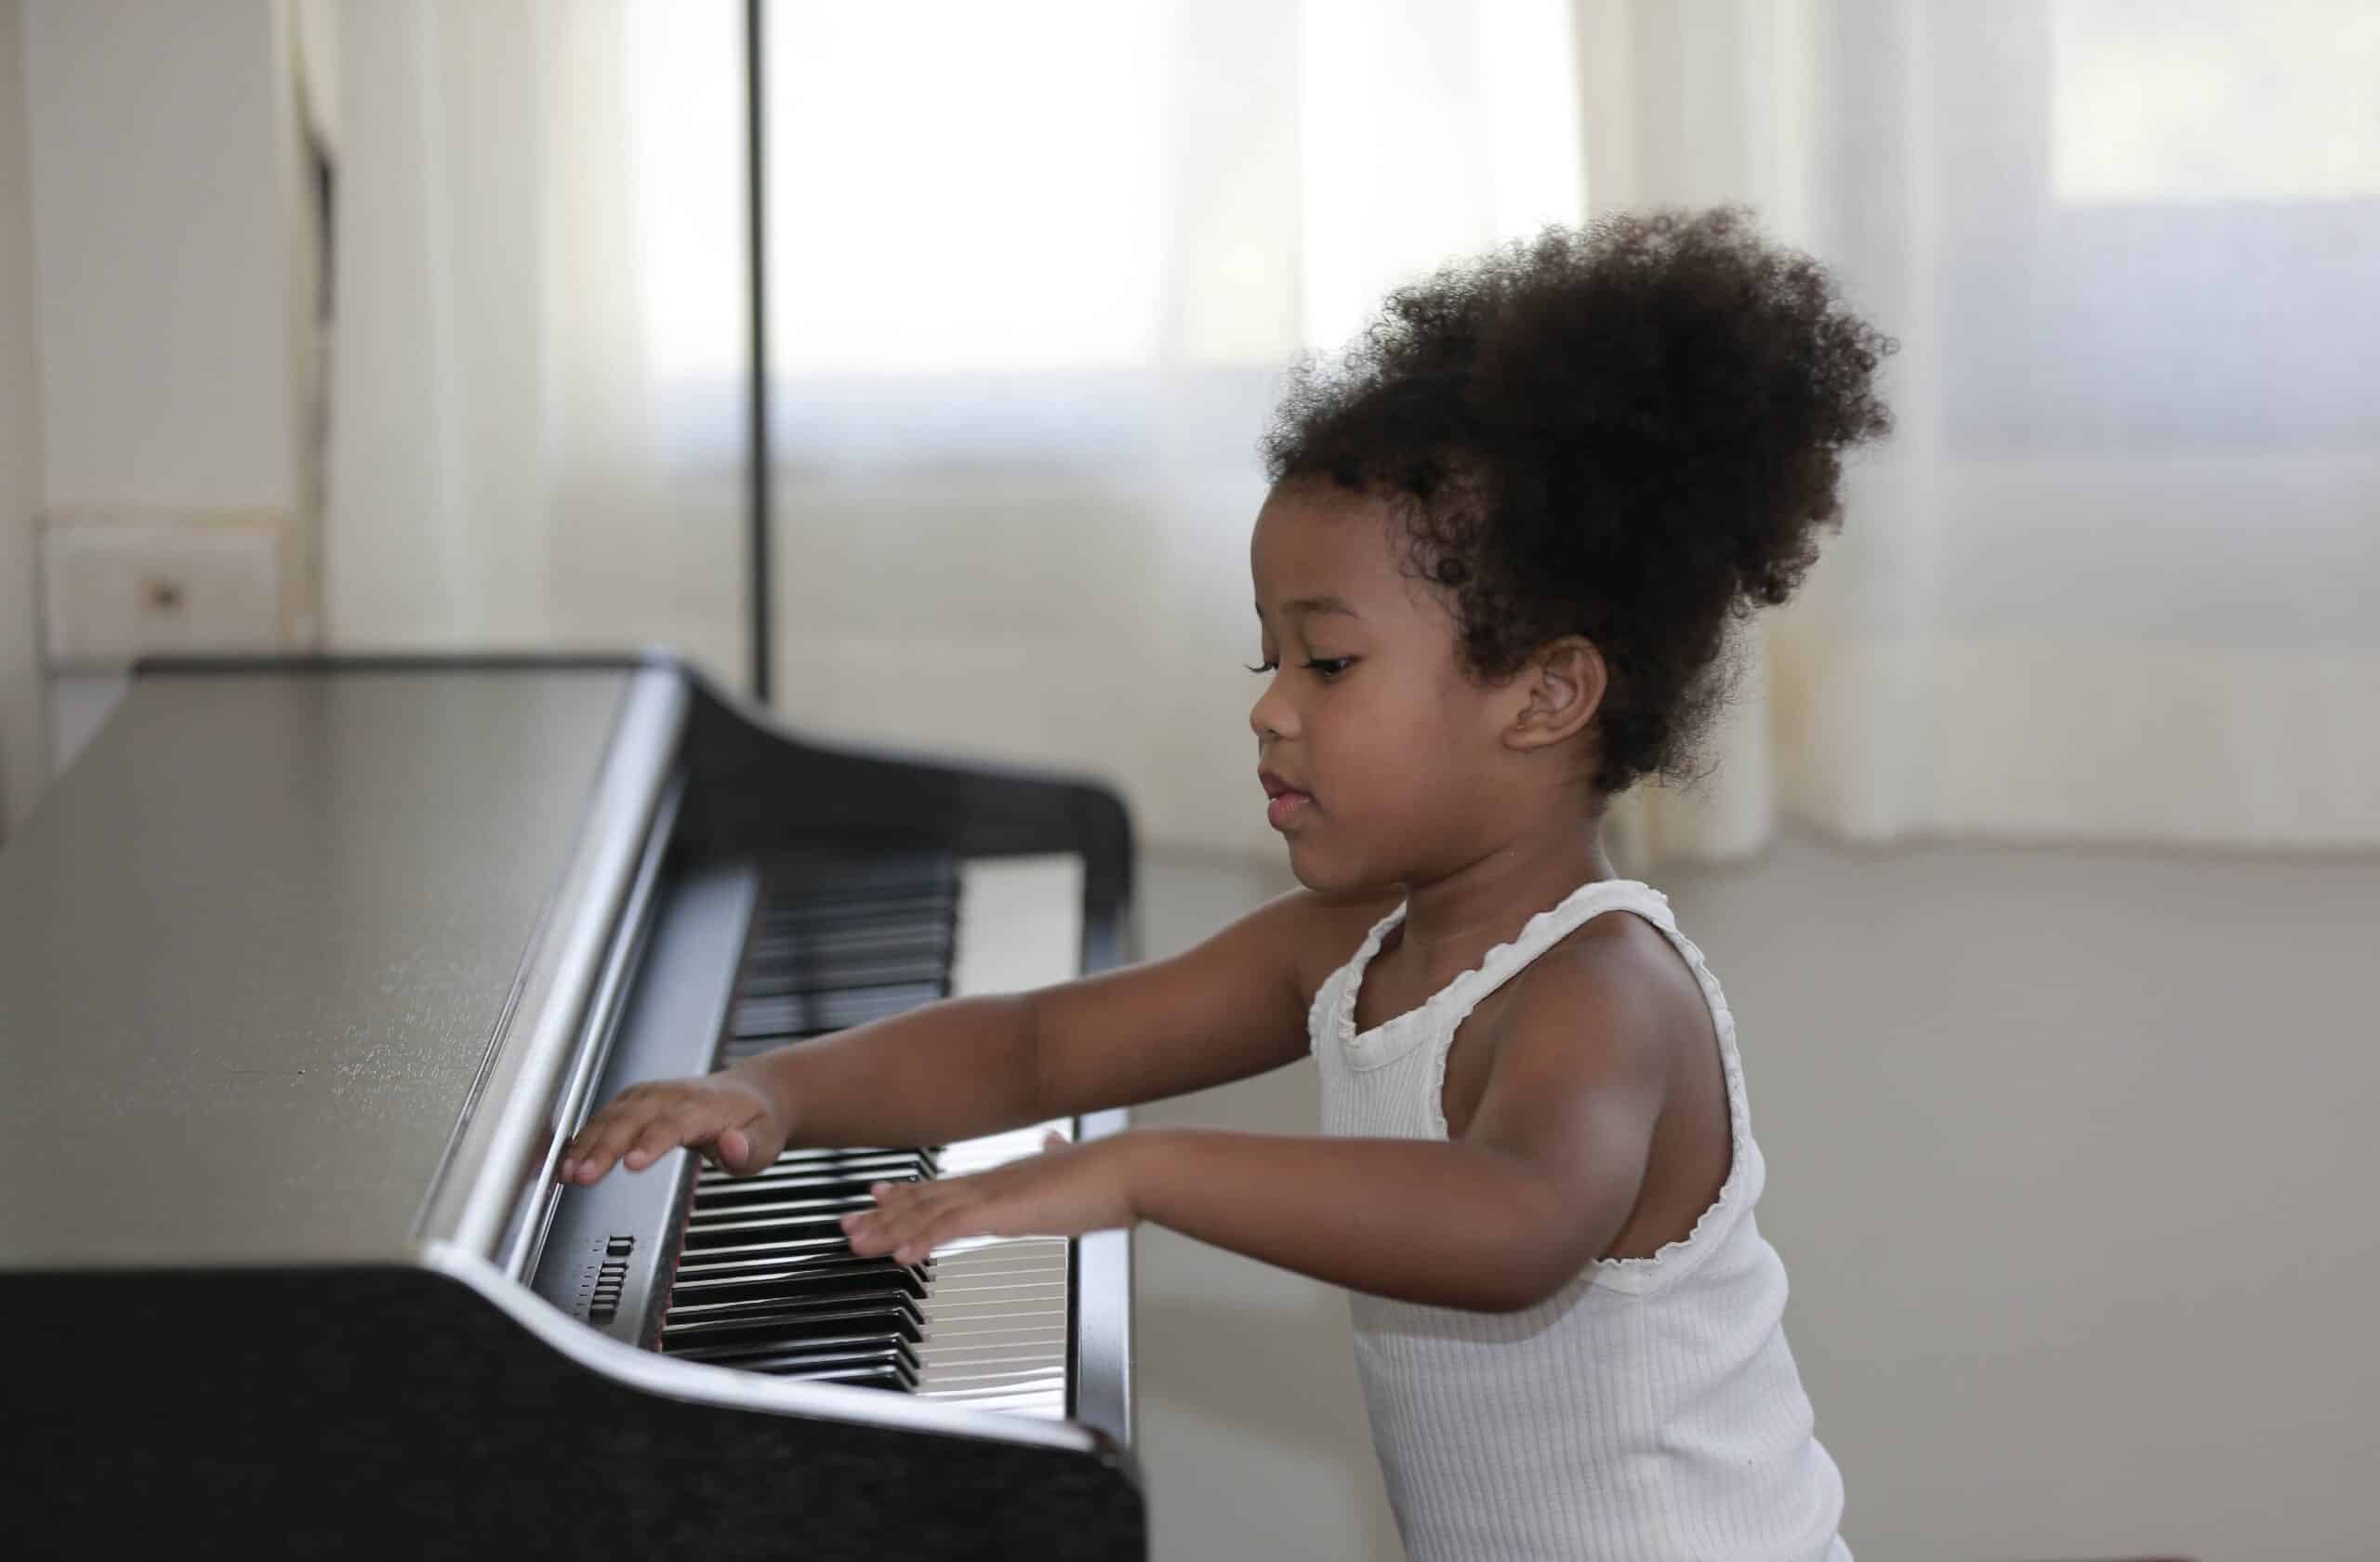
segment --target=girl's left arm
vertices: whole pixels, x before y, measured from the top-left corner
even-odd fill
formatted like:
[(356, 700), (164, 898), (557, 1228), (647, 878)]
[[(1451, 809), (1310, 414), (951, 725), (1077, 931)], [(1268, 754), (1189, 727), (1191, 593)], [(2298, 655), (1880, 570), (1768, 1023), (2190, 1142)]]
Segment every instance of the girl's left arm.
[(1532, 1305), (1557, 1291), (1590, 1258), (1574, 1207), (1555, 1183), (1526, 1159), (1468, 1142), (1241, 1135), (1195, 1131), (1157, 1131), (1150, 1150), (1144, 1216), (1191, 1237), (1355, 1291), (1434, 1305), (1499, 1312)]
[(1419, 1303), (1484, 1311), (1513, 1311), (1547, 1299), (1610, 1244), (1637, 1199), (1668, 1074), (1656, 1015), (1633, 1008), (1613, 959), (1590, 947), (1565, 960), (1542, 957), (1504, 1017), (1481, 1105), (1459, 1141), (1281, 1136), (1195, 1130), (1139, 1130), (1077, 1146), (1052, 1136), (1043, 1154), (976, 1175), (926, 1183), (877, 1185), (878, 1207), (844, 1218), (853, 1251), (914, 1262), (942, 1243), (978, 1234), (1068, 1236), (1149, 1220), (1196, 1238), (1351, 1290)]

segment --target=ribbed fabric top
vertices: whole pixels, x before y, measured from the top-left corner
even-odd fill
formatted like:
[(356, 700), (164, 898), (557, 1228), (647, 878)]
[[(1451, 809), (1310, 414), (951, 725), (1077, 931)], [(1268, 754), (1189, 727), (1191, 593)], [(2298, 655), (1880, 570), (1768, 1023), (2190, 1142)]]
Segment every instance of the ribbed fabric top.
[(1665, 894), (1638, 880), (1585, 883), (1417, 1008), (1359, 1034), (1355, 1002), (1364, 972), (1407, 908), (1391, 911), (1316, 994), (1308, 1023), (1320, 1072), (1324, 1132), (1330, 1135), (1446, 1139), (1441, 1092), (1454, 1030), (1478, 1002), (1559, 939), (1601, 912), (1626, 908), (1659, 928), (1691, 967), (1712, 1014), (1723, 1059), (1732, 1128), (1733, 1163), (1718, 1197), (1688, 1235), (1647, 1258), (1595, 1261), (1547, 1302), (1505, 1315), (1435, 1307), (1351, 1291), (1355, 1357), (1391, 1502), (1411, 1562), (1474, 1562), (1487, 1558), (1849, 1559), (1838, 1529), (1844, 1497), (1838, 1469), (1814, 1436), (1814, 1416), (1781, 1328), (1787, 1276), (1752, 1219), (1765, 1169), (1752, 1134), (1732, 1015), (1699, 949), (1678, 932)]

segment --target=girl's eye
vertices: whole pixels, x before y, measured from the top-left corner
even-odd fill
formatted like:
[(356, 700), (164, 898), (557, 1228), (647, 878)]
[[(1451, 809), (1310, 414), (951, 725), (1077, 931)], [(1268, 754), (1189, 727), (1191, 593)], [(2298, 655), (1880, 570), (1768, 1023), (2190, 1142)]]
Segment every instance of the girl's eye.
[[(1302, 665), (1313, 670), (1327, 682), (1337, 676), (1355, 658), (1354, 657), (1310, 659)], [(1278, 665), (1276, 661), (1267, 660), (1257, 666), (1246, 668), (1252, 673), (1262, 674), (1274, 671)]]

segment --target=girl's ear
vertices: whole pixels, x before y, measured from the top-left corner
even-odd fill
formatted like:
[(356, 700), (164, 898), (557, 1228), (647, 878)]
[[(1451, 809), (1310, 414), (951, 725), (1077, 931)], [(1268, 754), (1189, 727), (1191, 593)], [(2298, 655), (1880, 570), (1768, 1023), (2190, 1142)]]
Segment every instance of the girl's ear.
[(1521, 676), (1526, 700), (1506, 735), (1507, 745), (1526, 751), (1563, 743), (1588, 726), (1600, 706), (1607, 686), (1606, 666), (1592, 641), (1570, 634), (1541, 646)]

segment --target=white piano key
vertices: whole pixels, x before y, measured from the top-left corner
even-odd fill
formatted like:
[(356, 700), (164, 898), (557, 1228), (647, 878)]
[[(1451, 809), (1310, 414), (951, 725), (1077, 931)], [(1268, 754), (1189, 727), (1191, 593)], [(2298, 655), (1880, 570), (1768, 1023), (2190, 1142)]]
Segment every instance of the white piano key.
[[(935, 1251), (935, 1280), (927, 1306), (927, 1337), (919, 1350), (919, 1396), (1025, 1415), (1062, 1420), (1066, 1412), (1069, 1241), (1064, 1238), (974, 1238), (957, 1240)], [(962, 861), (952, 992), (957, 996), (1015, 992), (1072, 979), (1080, 974), (1084, 865), (1078, 854), (1061, 854)], [(944, 1177), (972, 1174), (1038, 1153), (1049, 1132), (1071, 1139), (1071, 1122), (1054, 1121), (946, 1145), (940, 1164)]]
[(928, 1305), (927, 1337), (919, 1349), (919, 1396), (985, 1404), (990, 1395), (1003, 1411), (1062, 1419), (1065, 1412), (1068, 1329), (1066, 1238), (977, 1238), (950, 1245), (937, 1253), (934, 1288)]
[(954, 991), (959, 996), (1021, 991), (1080, 975), (1085, 864), (1079, 854), (1057, 854), (961, 861)]

